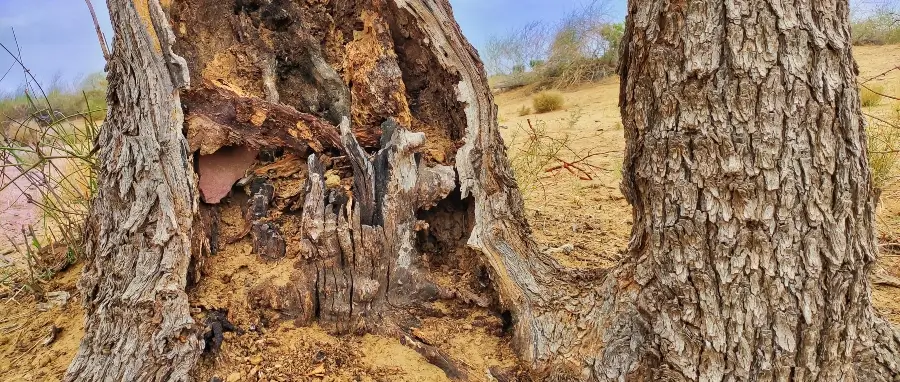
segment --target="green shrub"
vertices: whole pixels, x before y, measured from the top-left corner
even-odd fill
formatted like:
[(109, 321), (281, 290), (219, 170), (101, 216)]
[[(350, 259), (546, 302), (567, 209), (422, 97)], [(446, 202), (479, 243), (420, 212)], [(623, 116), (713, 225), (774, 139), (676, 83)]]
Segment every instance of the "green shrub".
[(46, 94), (42, 93), (36, 86), (29, 90), (21, 90), (15, 93), (0, 95), (0, 119), (7, 121), (25, 121), (33, 119), (35, 115), (42, 114), (50, 115), (49, 109), (61, 114), (67, 119), (74, 118), (88, 118), (99, 121), (106, 117), (106, 93), (107, 83), (103, 73), (97, 73), (87, 77), (78, 84), (71, 86), (60, 85), (58, 80), (44, 88)]
[(884, 91), (884, 87), (877, 85), (869, 85), (871, 86), (860, 87), (860, 101), (862, 107), (872, 107), (876, 106), (880, 104), (882, 100), (882, 95)]
[(524, 105), (517, 111), (519, 116), (526, 116), (530, 114), (532, 112), (530, 107)]
[(532, 99), (534, 111), (537, 113), (544, 113), (563, 109), (564, 99), (563, 95), (557, 92), (544, 91), (537, 94)]

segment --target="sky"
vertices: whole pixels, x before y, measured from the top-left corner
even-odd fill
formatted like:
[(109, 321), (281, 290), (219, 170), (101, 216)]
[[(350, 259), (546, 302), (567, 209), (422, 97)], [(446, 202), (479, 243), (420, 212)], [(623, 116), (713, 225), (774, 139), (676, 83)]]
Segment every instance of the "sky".
[[(78, 0), (0, 0), (0, 42), (17, 55), (20, 48), (22, 60), (40, 82), (45, 84), (58, 77), (67, 83), (77, 82), (83, 76), (103, 70), (104, 61), (90, 16), (84, 1)], [(450, 0), (457, 20), (468, 39), (477, 47), (482, 47), (491, 35), (500, 35), (534, 21), (557, 22), (589, 0)], [(21, 86), (25, 76), (10, 54), (0, 48), (0, 93), (14, 91)], [(94, 6), (109, 41), (111, 42), (111, 28), (105, 0), (93, 0)], [(626, 0), (601, 0), (607, 2), (609, 17), (614, 20), (624, 20)], [(900, 2), (900, 0), (853, 0), (854, 3), (878, 1)], [(2, 78), (9, 68), (13, 69)]]
[[(62, 80), (70, 83), (88, 74), (104, 70), (104, 61), (89, 12), (83, 0), (0, 0), (0, 43), (17, 55), (20, 48), (22, 60), (36, 78), (42, 83), (47, 83), (58, 74)], [(21, 86), (24, 76), (22, 70), (8, 52), (0, 47), (0, 78), (12, 65), (12, 70), (0, 83), (0, 92), (10, 92)], [(109, 18), (104, 0), (94, 0), (94, 6), (106, 29), (106, 33), (110, 33)]]

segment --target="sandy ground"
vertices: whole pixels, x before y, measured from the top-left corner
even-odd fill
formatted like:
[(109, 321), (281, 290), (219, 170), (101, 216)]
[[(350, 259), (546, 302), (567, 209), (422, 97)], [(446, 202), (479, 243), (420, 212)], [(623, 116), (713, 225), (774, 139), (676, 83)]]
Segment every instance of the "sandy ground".
[[(544, 123), (551, 134), (570, 136), (573, 150), (593, 150), (606, 153), (588, 159), (595, 168), (589, 180), (578, 179), (567, 172), (546, 173), (537, 187), (526, 195), (528, 217), (541, 246), (568, 249), (556, 252), (556, 256), (568, 265), (585, 268), (601, 268), (613, 264), (626, 247), (631, 227), (631, 209), (619, 191), (620, 173), (624, 140), (617, 106), (619, 85), (617, 78), (565, 91), (566, 110), (537, 115), (519, 116), (517, 110), (530, 103), (531, 90), (521, 89), (496, 96), (504, 138), (518, 142), (528, 124)], [(361, 337), (333, 337), (317, 327), (297, 327), (286, 321), (270, 329), (239, 336), (228, 334), (222, 352), (216, 357), (204, 356), (199, 368), (198, 379), (205, 382), (215, 375), (225, 381), (447, 381), (444, 373), (394, 338), (369, 335)], [(32, 300), (23, 297), (0, 300), (0, 381), (41, 381), (58, 379), (76, 350), (82, 331), (82, 313), (74, 285), (79, 270), (74, 267), (47, 284), (44, 289), (68, 291), (73, 296), (65, 306), (38, 313)], [(424, 320), (421, 326), (424, 336), (432, 338), (435, 345), (473, 369), (483, 371), (492, 365), (510, 369), (516, 362), (495, 314), (470, 307), (445, 306), (445, 317)], [(884, 190), (878, 217), (882, 247), (879, 263), (888, 273), (900, 277), (900, 244), (900, 186), (895, 184)], [(266, 276), (273, 270), (254, 267), (247, 246), (238, 245), (230, 247), (233, 252), (209, 265), (233, 283)], [(899, 64), (900, 46), (860, 48), (856, 50), (862, 78), (868, 78)], [(235, 312), (241, 312), (241, 296), (230, 296), (226, 285), (217, 281), (191, 293), (202, 304), (227, 304)], [(900, 324), (900, 289), (877, 284), (872, 292), (876, 308), (896, 324)], [(896, 71), (877, 81), (891, 94), (900, 94), (900, 72)], [(896, 102), (886, 100), (879, 106), (865, 109), (867, 113), (888, 117), (899, 106)], [(18, 215), (3, 215), (3, 231), (28, 217), (25, 211)], [(41, 343), (54, 327), (61, 330), (48, 346)], [(237, 325), (246, 324), (251, 318), (236, 314)], [(472, 374), (472, 380), (487, 380), (486, 374)]]

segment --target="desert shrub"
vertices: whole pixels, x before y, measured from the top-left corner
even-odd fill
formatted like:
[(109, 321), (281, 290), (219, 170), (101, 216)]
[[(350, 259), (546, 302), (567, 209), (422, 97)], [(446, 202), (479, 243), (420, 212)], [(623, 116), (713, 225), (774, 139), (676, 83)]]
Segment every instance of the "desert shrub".
[(900, 43), (900, 15), (894, 12), (887, 10), (880, 10), (863, 17), (855, 19), (851, 23), (852, 40), (854, 45), (878, 45), (895, 44)]
[(554, 36), (550, 47), (548, 60), (541, 74), (541, 85), (557, 88), (565, 88), (582, 83), (593, 82), (614, 74), (617, 67), (619, 52), (619, 45), (624, 34), (624, 25), (620, 23), (604, 23), (597, 10), (588, 8), (579, 12), (574, 13), (567, 18)]
[(884, 89), (881, 85), (868, 85), (860, 87), (860, 98), (861, 106), (866, 107), (873, 107), (879, 105), (882, 101)]
[(872, 175), (873, 187), (881, 190), (885, 189), (897, 180), (898, 162), (900, 158), (900, 129), (896, 128), (900, 125), (900, 112), (895, 111), (893, 118), (877, 118), (869, 117), (867, 131), (869, 164)]
[(540, 23), (532, 23), (501, 36), (492, 36), (481, 51), (487, 70), (491, 76), (491, 88), (503, 90), (534, 84), (544, 87), (563, 88), (583, 83), (596, 81), (615, 74), (621, 41), (624, 34), (624, 24), (608, 22), (605, 16), (608, 8), (605, 1), (593, 1), (571, 13), (558, 24), (551, 26)]
[(563, 95), (557, 92), (548, 91), (544, 91), (533, 96), (532, 100), (533, 108), (536, 113), (544, 113), (562, 109), (564, 104), (564, 99)]
[(525, 105), (522, 106), (522, 107), (517, 110), (518, 115), (521, 116), (526, 116), (530, 114), (531, 114), (532, 111), (531, 108)]
[(512, 133), (507, 145), (510, 164), (520, 190), (526, 198), (533, 196), (535, 191), (543, 190), (547, 180), (559, 174), (563, 176), (572, 176), (582, 180), (591, 180), (601, 168), (591, 163), (590, 159), (603, 153), (597, 152), (595, 147), (584, 149), (577, 148), (585, 146), (579, 142), (595, 140), (597, 136), (576, 136), (566, 132), (573, 130), (582, 117), (582, 111), (577, 108), (571, 111), (565, 126), (551, 126), (546, 121), (529, 119), (526, 124), (520, 124)]
[(490, 36), (485, 46), (481, 51), (487, 71), (491, 75), (519, 73), (524, 73), (525, 65), (540, 61), (545, 54), (550, 28), (545, 24), (538, 22), (533, 22), (518, 28), (511, 30), (505, 34)]

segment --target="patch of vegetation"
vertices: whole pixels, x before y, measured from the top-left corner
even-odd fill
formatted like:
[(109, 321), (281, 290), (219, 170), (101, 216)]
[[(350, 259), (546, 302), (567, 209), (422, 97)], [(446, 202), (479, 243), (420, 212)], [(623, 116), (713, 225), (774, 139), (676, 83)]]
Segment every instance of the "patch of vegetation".
[(851, 32), (854, 45), (879, 45), (896, 44), (900, 43), (900, 13), (895, 12), (888, 10), (878, 10), (864, 17), (858, 18), (851, 22)]
[(522, 106), (522, 107), (517, 110), (518, 115), (521, 116), (526, 116), (532, 113), (532, 112), (531, 108), (525, 105)]
[(34, 87), (24, 87), (15, 92), (6, 94), (0, 94), (0, 123), (7, 125), (15, 122), (24, 123), (30, 120), (40, 121), (46, 124), (53, 123), (45, 117), (55, 120), (64, 119), (89, 117), (94, 120), (101, 120), (105, 117), (106, 109), (106, 96), (107, 82), (103, 73), (96, 73), (86, 77), (76, 85), (66, 85), (57, 79), (51, 82), (44, 91)]
[(528, 120), (527, 125), (519, 125), (517, 130), (513, 132), (508, 144), (508, 152), (512, 169), (521, 192), (528, 198), (535, 191), (544, 189), (546, 180), (558, 174), (567, 174), (582, 180), (592, 180), (597, 171), (604, 171), (597, 166), (591, 163), (590, 159), (606, 153), (596, 151), (596, 148), (588, 149), (577, 149), (579, 141), (596, 139), (596, 136), (576, 136), (563, 132), (573, 130), (582, 117), (582, 111), (578, 109), (573, 109), (567, 121), (565, 128), (551, 128), (546, 121), (538, 120), (534, 121)]
[(532, 23), (501, 36), (492, 36), (482, 51), (490, 77), (491, 88), (504, 90), (534, 84), (544, 88), (564, 88), (583, 83), (596, 81), (615, 74), (621, 41), (624, 34), (624, 24), (605, 21), (606, 2), (594, 1), (570, 14), (558, 24), (553, 26), (540, 23)]
[(542, 69), (540, 83), (546, 86), (556, 88), (566, 88), (582, 83), (594, 82), (615, 74), (619, 53), (619, 48), (624, 32), (624, 26), (621, 22), (615, 24), (599, 22), (593, 17), (591, 12), (571, 16), (556, 34), (551, 44), (549, 57)]
[(880, 104), (883, 98), (882, 94), (884, 94), (884, 87), (879, 85), (868, 85), (860, 87), (860, 101), (862, 107), (872, 107), (876, 106)]
[[(25, 287), (46, 279), (75, 261), (84, 252), (83, 227), (91, 201), (97, 190), (96, 175), (96, 149), (94, 145), (99, 129), (99, 118), (105, 117), (105, 102), (106, 82), (101, 74), (87, 77), (75, 91), (59, 86), (50, 86), (47, 92), (36, 86), (27, 86), (15, 96), (7, 96), (0, 99), (0, 189), (14, 195), (19, 195), (35, 208), (36, 221), (29, 220), (27, 229), (15, 238), (8, 238), (26, 261), (28, 281)], [(37, 98), (34, 94), (47, 94)], [(9, 280), (12, 276), (4, 275)]]
[(537, 113), (544, 113), (563, 109), (564, 99), (562, 94), (558, 92), (548, 91), (544, 91), (533, 96), (532, 100), (534, 111)]
[(879, 190), (886, 189), (898, 180), (898, 162), (900, 162), (900, 129), (896, 128), (900, 125), (900, 111), (895, 111), (893, 117), (888, 119), (869, 117), (867, 130), (868, 142), (868, 152), (869, 164), (872, 175), (873, 187)]

